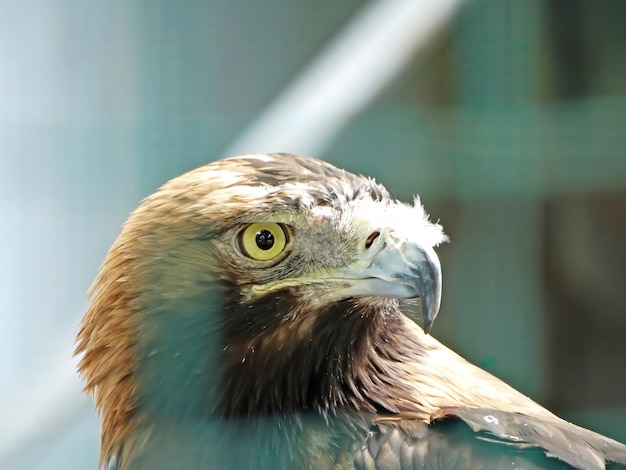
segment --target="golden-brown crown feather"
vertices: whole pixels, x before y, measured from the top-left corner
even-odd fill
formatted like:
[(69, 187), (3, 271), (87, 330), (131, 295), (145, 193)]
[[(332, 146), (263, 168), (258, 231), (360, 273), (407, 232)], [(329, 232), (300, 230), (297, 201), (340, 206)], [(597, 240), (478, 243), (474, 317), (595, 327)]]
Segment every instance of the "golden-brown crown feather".
[[(602, 468), (605, 459), (626, 461), (626, 452), (621, 444), (565, 422), (492, 375), (472, 365), (427, 334), (399, 311), (397, 300), (365, 298), (318, 308), (313, 319), (305, 310), (315, 304), (315, 292), (299, 298), (289, 286), (261, 305), (248, 303), (242, 290), (212, 300), (230, 299), (223, 325), (240, 328), (223, 347), (221, 360), (224, 415), (250, 417), (254, 407), (269, 413), (315, 408), (322, 414), (340, 406), (364, 413), (371, 422), (413, 439), (421, 436), (430, 422), (456, 415), (476, 430), (488, 432), (503, 440), (538, 446), (579, 467)], [(266, 280), (248, 266), (237, 264), (232, 241), (239, 226), (271, 219), (275, 214), (306, 227), (315, 227), (319, 222), (309, 220), (312, 208), (320, 205), (338, 212), (351, 205), (381, 203), (394, 205), (385, 189), (370, 178), (354, 175), (322, 162), (283, 154), (255, 154), (218, 161), (171, 180), (148, 198), (132, 213), (106, 257), (89, 293), (91, 302), (78, 333), (76, 353), (82, 355), (78, 367), (102, 417), (101, 463), (133, 451), (123, 445), (151, 434), (141, 410), (145, 384), (138, 381), (138, 368), (164, 352), (150, 342), (180, 320), (204, 341), (214, 325), (189, 321), (199, 304), (176, 303), (181, 299), (200, 299), (210, 289), (229, 289)], [(354, 227), (344, 220), (333, 220), (323, 227), (331, 231), (344, 224), (345, 233), (327, 235), (302, 263), (325, 268), (351, 257), (349, 250), (324, 260), (324, 252), (349, 241)], [(429, 224), (420, 205), (411, 215), (421, 220), (436, 244), (444, 239), (440, 226)], [(306, 369), (324, 363), (327, 368), (316, 375)], [(486, 420), (488, 409), (492, 411), (501, 428)], [(162, 319), (173, 312), (178, 315), (172, 324)], [(189, 367), (187, 377), (206, 373)], [(187, 340), (189, 336), (173, 336), (173, 340)], [(246, 394), (251, 396), (242, 404), (239, 399)], [(576, 448), (570, 448), (570, 439), (576, 439)], [(312, 449), (306, 458), (315, 461)], [(184, 361), (173, 357), (170, 364)], [(296, 271), (286, 266), (287, 275)], [(162, 384), (157, 378), (150, 386)]]

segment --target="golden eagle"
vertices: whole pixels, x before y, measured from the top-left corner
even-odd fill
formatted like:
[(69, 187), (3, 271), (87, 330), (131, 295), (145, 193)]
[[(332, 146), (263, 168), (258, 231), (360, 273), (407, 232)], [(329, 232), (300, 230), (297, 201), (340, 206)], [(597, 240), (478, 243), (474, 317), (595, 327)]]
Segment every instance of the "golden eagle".
[[(283, 154), (253, 154), (216, 161), (172, 180), (142, 202), (129, 218), (107, 256), (91, 290), (92, 301), (78, 333), (79, 368), (101, 414), (101, 464), (120, 469), (291, 468), (560, 468), (600, 469), (608, 462), (626, 464), (626, 445), (564, 421), (492, 375), (471, 364), (427, 334), (437, 314), (441, 296), (441, 267), (434, 248), (446, 239), (440, 226), (430, 222), (418, 199), (411, 206), (392, 199), (386, 189), (372, 179), (350, 173), (318, 160)], [(420, 297), (424, 328), (417, 325), (401, 310)]]

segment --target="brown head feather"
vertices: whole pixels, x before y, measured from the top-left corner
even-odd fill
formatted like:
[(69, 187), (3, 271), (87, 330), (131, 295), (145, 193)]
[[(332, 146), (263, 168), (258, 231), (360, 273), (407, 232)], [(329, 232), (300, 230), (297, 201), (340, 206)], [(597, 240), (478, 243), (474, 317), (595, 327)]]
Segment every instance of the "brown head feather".
[[(338, 206), (363, 197), (373, 200), (388, 198), (385, 189), (368, 178), (357, 176), (315, 160), (277, 154), (273, 155), (252, 155), (224, 160), (199, 168), (169, 182), (148, 198), (132, 213), (109, 252), (90, 290), (91, 303), (78, 332), (76, 353), (82, 356), (79, 369), (102, 417), (101, 463), (110, 459), (141, 420), (142, 389), (147, 385), (138, 380), (138, 363), (163, 352), (146, 338), (163, 333), (151, 329), (158, 320), (145, 318), (153, 309), (170, 308), (183, 317), (185, 307), (178, 308), (177, 301), (193, 298), (222, 283), (232, 286), (251, 283), (245, 269), (235, 270), (233, 258), (224, 252), (231, 248), (223, 243), (218, 246), (209, 242), (217, 236), (242, 224), (266, 219), (278, 211), (286, 218), (304, 217), (300, 212), (316, 205)], [(277, 330), (263, 341), (288, 344), (284, 336), (291, 336), (294, 326), (284, 330)], [(251, 344), (241, 344), (249, 352)], [(239, 294), (234, 292), (236, 304)]]

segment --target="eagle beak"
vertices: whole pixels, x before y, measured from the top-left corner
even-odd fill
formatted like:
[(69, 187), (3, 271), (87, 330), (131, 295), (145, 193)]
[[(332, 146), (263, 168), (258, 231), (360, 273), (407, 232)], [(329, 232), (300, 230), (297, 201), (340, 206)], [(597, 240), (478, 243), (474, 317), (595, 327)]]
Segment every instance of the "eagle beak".
[(437, 255), (431, 246), (427, 246), (411, 240), (398, 240), (388, 233), (384, 233), (363, 253), (363, 257), (355, 264), (368, 267), (351, 270), (349, 277), (352, 281), (347, 294), (352, 295), (368, 295), (404, 299), (421, 298), (423, 329), (428, 333), (439, 311), (441, 299), (442, 283), (441, 265)]

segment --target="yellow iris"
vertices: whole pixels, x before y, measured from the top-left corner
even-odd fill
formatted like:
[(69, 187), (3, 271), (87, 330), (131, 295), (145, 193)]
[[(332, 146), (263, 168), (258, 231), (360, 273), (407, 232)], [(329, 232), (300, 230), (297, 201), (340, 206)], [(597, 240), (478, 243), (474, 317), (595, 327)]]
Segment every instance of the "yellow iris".
[(275, 223), (264, 222), (262, 223), (254, 223), (245, 228), (239, 235), (239, 245), (244, 254), (256, 260), (263, 261), (267, 261), (276, 258), (286, 247), (288, 240), (286, 230), (282, 225)]

